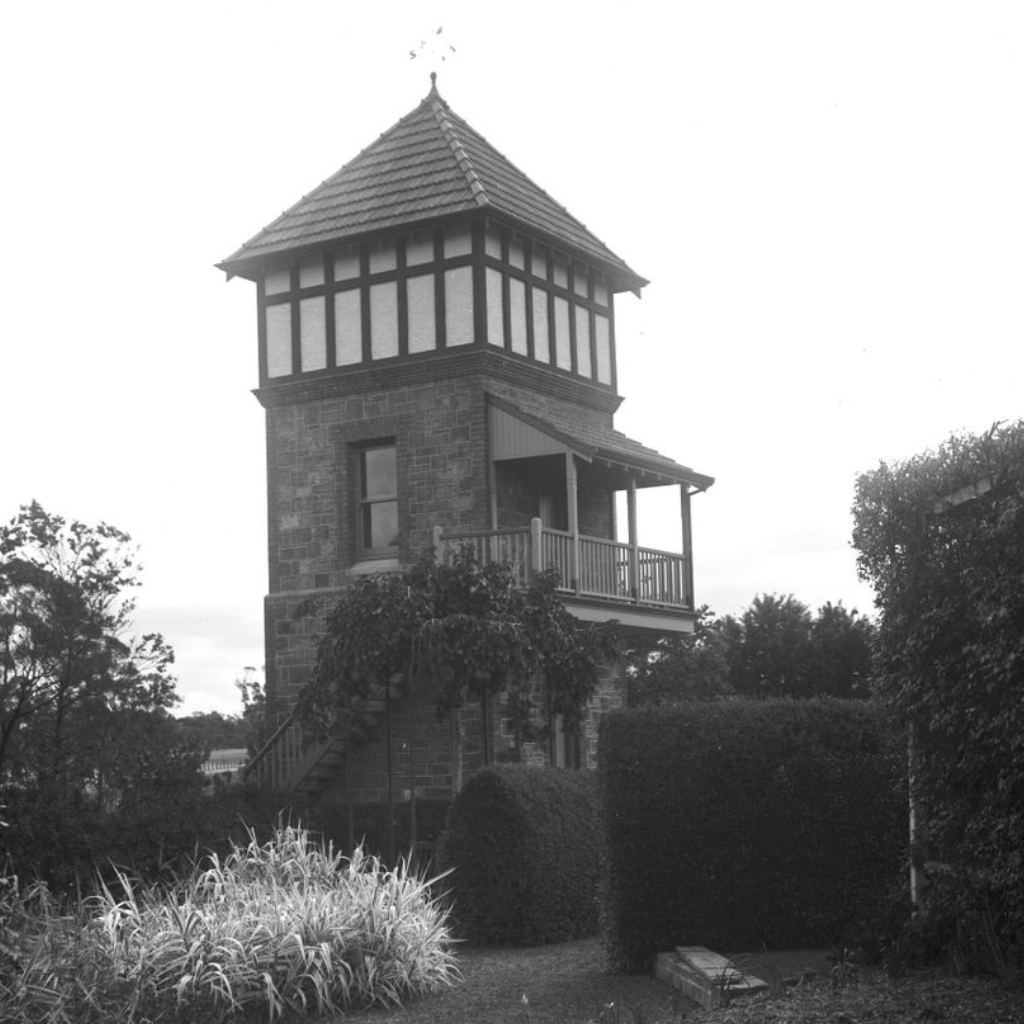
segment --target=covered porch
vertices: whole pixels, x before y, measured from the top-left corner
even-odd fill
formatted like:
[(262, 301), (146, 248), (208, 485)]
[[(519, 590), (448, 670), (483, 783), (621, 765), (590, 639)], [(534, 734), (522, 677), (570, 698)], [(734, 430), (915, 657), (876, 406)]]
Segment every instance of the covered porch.
[[(474, 531), (434, 530), (434, 543), (441, 560), (455, 547), (470, 543), (481, 560), (509, 561), (524, 584), (534, 573), (555, 569), (560, 579), (559, 589), (570, 611), (580, 619), (598, 621), (616, 618), (626, 626), (672, 632), (690, 632), (695, 611), (690, 496), (709, 487), (713, 481), (608, 427), (583, 424), (549, 409), (539, 416), (491, 395), (489, 399), (490, 499), (490, 529)], [(679, 545), (677, 552), (642, 546), (639, 541), (637, 492), (654, 487), (678, 487)]]

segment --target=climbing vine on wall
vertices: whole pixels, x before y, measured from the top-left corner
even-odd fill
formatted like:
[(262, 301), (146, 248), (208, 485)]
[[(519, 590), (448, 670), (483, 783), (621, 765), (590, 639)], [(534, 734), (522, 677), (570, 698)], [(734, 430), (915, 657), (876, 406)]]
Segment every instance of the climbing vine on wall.
[(953, 912), (969, 956), (1024, 963), (1024, 868), (1019, 841), (1024, 832), (1024, 583), (1024, 420), (1011, 425), (997, 425), (981, 436), (956, 435), (932, 452), (861, 475), (856, 488), (854, 538), (860, 574), (874, 586), (879, 614), (875, 673), (880, 693), (915, 737), (915, 784), (926, 816), (920, 859), (930, 859), (933, 890)]
[[(569, 722), (576, 723), (598, 683), (600, 666), (616, 656), (616, 624), (591, 624), (578, 622), (558, 599), (556, 574), (539, 573), (527, 587), (520, 586), (510, 563), (480, 562), (468, 547), (458, 551), (449, 564), (438, 563), (430, 550), (408, 572), (371, 575), (355, 581), (327, 615), (314, 669), (296, 707), (304, 730), (321, 737), (359, 727), (359, 708), (389, 688), (402, 693), (413, 687), (432, 702), (442, 718), (471, 698), (488, 700), (504, 693), (518, 737), (533, 737), (526, 724), (539, 713), (564, 715)], [(538, 688), (530, 684), (538, 676), (544, 684)]]

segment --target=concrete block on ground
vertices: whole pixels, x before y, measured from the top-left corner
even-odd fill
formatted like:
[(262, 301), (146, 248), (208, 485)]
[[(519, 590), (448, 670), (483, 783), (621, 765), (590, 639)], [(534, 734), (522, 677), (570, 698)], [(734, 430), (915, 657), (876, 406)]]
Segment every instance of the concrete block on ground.
[(673, 986), (686, 996), (705, 1008), (727, 1005), (732, 999), (749, 996), (767, 990), (768, 986), (761, 980), (744, 974), (728, 959), (704, 947), (677, 947), (675, 951), (657, 955), (654, 975)]

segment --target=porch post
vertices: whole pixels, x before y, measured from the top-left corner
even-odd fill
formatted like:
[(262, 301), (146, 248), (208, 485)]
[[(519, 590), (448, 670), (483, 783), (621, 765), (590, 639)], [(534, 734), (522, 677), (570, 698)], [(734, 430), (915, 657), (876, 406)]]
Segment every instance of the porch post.
[(629, 548), (628, 581), (628, 590), (631, 601), (636, 602), (639, 595), (639, 552), (637, 522), (637, 491), (635, 474), (630, 473), (627, 493), (628, 531)]
[[(496, 463), (490, 458), (488, 464), (488, 499), (490, 519), (490, 529), (495, 532), (498, 528), (497, 488), (496, 475)], [(492, 535), (489, 541), (489, 559), (496, 562), (501, 561), (501, 555), (499, 539), (496, 535)]]
[(570, 573), (571, 577), (569, 584), (574, 593), (578, 594), (580, 590), (580, 551), (578, 509), (578, 484), (574, 454), (568, 450), (565, 454), (566, 466), (567, 501), (568, 526), (571, 537), (571, 558)]
[(496, 470), (496, 462), (489, 458), (488, 467), (488, 499), (491, 527), (492, 531), (498, 529), (497, 475)]
[(529, 570), (531, 578), (543, 570), (543, 527), (542, 520), (538, 517), (532, 517), (530, 525), (530, 561)]
[(695, 608), (694, 598), (692, 546), (690, 497), (688, 485), (684, 483), (680, 485), (680, 504), (682, 535), (682, 550), (684, 559), (682, 587), (684, 591), (682, 595), (684, 605), (689, 608)]

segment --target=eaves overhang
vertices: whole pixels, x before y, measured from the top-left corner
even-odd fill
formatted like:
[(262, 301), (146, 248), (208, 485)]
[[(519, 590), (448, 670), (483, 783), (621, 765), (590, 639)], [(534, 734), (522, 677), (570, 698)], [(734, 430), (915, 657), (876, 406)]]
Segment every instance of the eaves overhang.
[(342, 167), (260, 231), (216, 266), (230, 276), (255, 277), (264, 264), (368, 238), (379, 238), (435, 223), (486, 216), (505, 222), (527, 235), (603, 270), (617, 289), (638, 291), (647, 283), (599, 238), (448, 107), (433, 84), (425, 100)]
[(497, 396), (488, 395), (490, 432), (493, 460), (499, 461), (568, 452), (588, 462), (600, 463), (631, 475), (638, 487), (679, 484), (694, 492), (704, 491), (714, 484), (714, 478), (697, 472), (676, 462), (612, 429), (573, 423), (557, 415), (547, 418), (528, 412)]
[(487, 208), (467, 213), (463, 212), (408, 221), (398, 225), (326, 236), (299, 246), (284, 246), (255, 255), (241, 256), (234, 254), (215, 264), (216, 268), (224, 273), (229, 281), (235, 277), (257, 282), (269, 264), (308, 257), (339, 246), (360, 244), (366, 242), (430, 229), (460, 222), (468, 224), (482, 220), (490, 221), (526, 236), (600, 270), (608, 279), (612, 293), (631, 292), (638, 297), (650, 282), (627, 266), (607, 260), (592, 252), (572, 245), (563, 238), (507, 214)]

